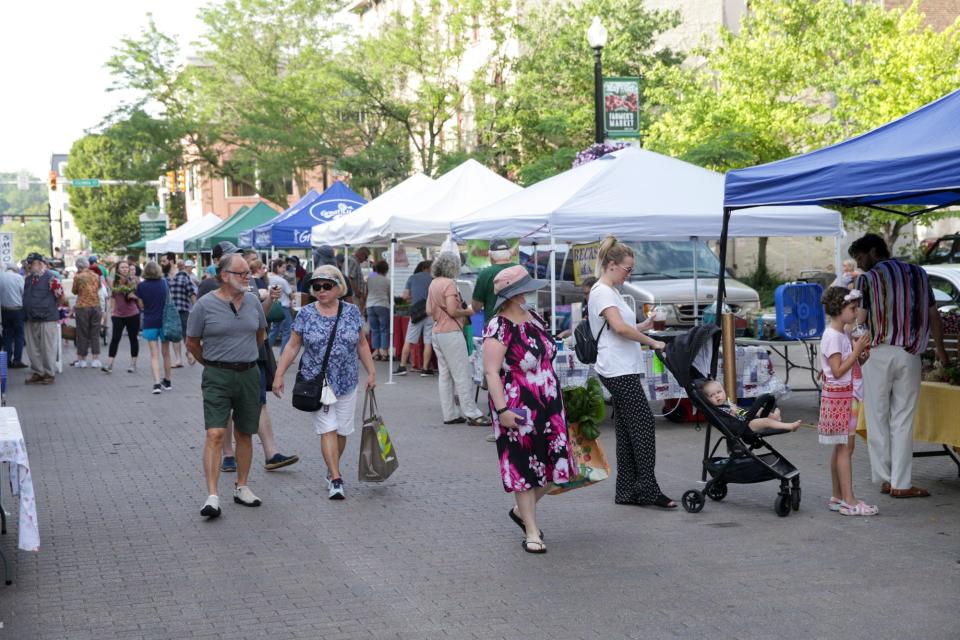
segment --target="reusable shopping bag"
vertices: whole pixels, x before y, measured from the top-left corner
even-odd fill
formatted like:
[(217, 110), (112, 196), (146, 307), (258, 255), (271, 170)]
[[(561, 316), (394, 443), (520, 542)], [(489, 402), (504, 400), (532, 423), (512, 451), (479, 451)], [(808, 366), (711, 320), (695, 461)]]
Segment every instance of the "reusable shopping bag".
[(285, 318), (282, 305), (279, 301), (275, 301), (271, 306), (269, 312), (266, 317), (267, 323), (276, 323), (283, 322)]
[(363, 422), (360, 447), (360, 456), (358, 466), (358, 480), (365, 482), (381, 482), (387, 479), (398, 467), (397, 455), (377, 406), (373, 389), (367, 391), (364, 402), (362, 414)]
[(169, 288), (164, 280), (164, 287), (166, 290), (166, 297), (162, 312), (162, 331), (163, 341), (168, 342), (180, 342), (182, 339), (182, 328), (179, 311), (173, 301)]
[(568, 426), (569, 443), (572, 449), (575, 466), (575, 473), (570, 481), (566, 483), (556, 484), (554, 488), (549, 491), (549, 495), (557, 495), (569, 491), (591, 485), (606, 479), (610, 476), (611, 469), (605, 453), (598, 440), (588, 439), (582, 434), (579, 423), (573, 423)]

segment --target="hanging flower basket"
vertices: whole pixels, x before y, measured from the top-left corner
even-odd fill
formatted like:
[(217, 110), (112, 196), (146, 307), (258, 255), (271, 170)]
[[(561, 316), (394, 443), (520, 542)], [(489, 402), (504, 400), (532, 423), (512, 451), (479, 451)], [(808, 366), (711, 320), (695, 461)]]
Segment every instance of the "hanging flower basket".
[(597, 159), (612, 152), (620, 150), (630, 146), (627, 142), (618, 142), (616, 143), (594, 143), (585, 150), (578, 152), (572, 166), (576, 167)]

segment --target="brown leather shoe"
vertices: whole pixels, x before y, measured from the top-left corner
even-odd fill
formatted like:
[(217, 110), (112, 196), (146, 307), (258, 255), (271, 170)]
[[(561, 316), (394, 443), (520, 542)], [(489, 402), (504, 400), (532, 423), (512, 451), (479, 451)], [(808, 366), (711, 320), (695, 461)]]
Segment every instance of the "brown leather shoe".
[(55, 380), (54, 376), (44, 376), (43, 379), (39, 384), (48, 385), (52, 384), (56, 381)]
[(45, 378), (42, 374), (34, 374), (25, 380), (25, 384), (38, 384), (43, 382)]
[(908, 489), (891, 489), (890, 493), (891, 497), (898, 498), (930, 497), (929, 490), (914, 486)]
[(883, 482), (881, 486), (881, 493), (884, 494), (889, 494), (891, 490), (891, 484), (888, 482)]

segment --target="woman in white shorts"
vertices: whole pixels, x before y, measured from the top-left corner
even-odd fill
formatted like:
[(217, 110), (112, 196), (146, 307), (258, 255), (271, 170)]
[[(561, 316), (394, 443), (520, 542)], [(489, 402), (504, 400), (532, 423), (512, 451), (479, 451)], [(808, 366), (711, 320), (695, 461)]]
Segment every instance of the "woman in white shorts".
[(344, 276), (335, 266), (327, 265), (316, 268), (307, 283), (316, 302), (302, 308), (293, 324), (290, 337), (278, 363), (272, 388), (275, 395), (281, 398), (284, 388), (283, 375), (304, 346), (304, 351), (301, 363), (301, 374), (308, 379), (319, 377), (330, 336), (334, 335), (325, 377), (337, 398), (336, 402), (313, 413), (313, 422), (317, 433), (321, 438), (321, 451), (328, 470), (327, 480), (330, 499), (344, 500), (344, 487), (339, 464), (346, 445), (347, 437), (354, 432), (358, 381), (358, 360), (362, 362), (367, 374), (366, 389), (372, 389), (376, 383), (374, 363), (363, 328), (363, 319), (357, 306), (340, 300), (347, 290)]

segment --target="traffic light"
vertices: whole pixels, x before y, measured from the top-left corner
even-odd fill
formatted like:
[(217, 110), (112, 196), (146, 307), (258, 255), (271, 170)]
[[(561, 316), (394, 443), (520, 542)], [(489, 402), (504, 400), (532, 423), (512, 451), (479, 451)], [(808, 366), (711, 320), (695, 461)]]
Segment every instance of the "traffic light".
[(170, 193), (176, 193), (177, 189), (176, 172), (174, 171), (167, 171), (166, 174), (167, 188)]
[(55, 191), (57, 188), (57, 178), (58, 176), (56, 170), (51, 170), (49, 173), (49, 177), (48, 181), (50, 191)]
[(185, 194), (187, 190), (186, 185), (186, 169), (181, 169), (176, 173), (177, 183), (177, 191)]

